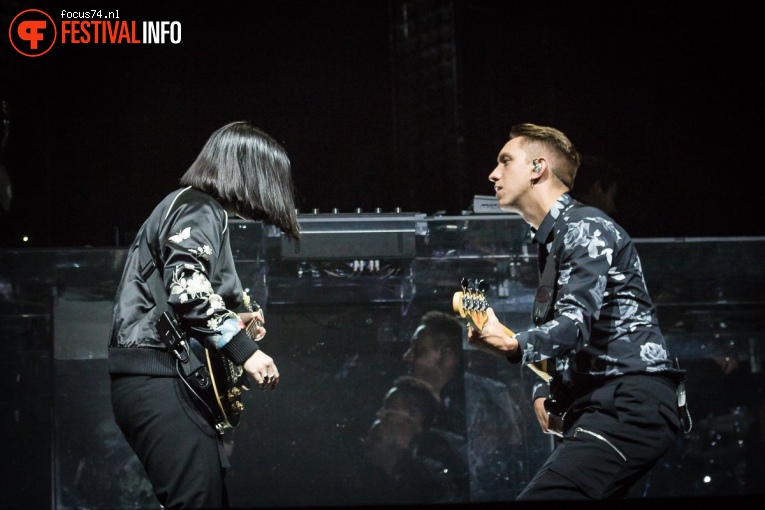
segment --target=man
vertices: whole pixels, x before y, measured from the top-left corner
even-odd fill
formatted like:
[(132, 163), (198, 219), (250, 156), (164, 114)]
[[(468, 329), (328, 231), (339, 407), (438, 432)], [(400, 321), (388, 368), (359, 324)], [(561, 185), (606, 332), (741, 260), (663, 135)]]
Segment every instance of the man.
[(460, 482), (465, 498), (469, 492), (471, 502), (506, 496), (507, 478), (514, 478), (512, 451), (521, 442), (520, 423), (520, 411), (511, 398), (507, 386), (499, 381), (466, 370), (463, 327), (457, 317), (439, 310), (431, 310), (424, 314), (410, 341), (410, 346), (404, 355), (404, 361), (409, 364), (410, 374), (429, 383), (439, 395), (440, 403), (434, 422), (428, 433), (421, 438), (419, 453), (441, 459), (453, 458), (443, 463), (452, 466), (451, 470), (456, 476), (463, 471), (465, 479)]
[[(162, 508), (224, 508), (228, 506), (225, 474), (229, 464), (222, 438), (222, 423), (211, 411), (217, 408), (217, 402), (205, 401), (203, 389), (228, 383), (219, 377), (215, 385), (191, 364), (197, 358), (188, 345), (200, 345), (202, 355), (234, 365), (224, 371), (248, 375), (263, 389), (273, 389), (279, 381), (279, 372), (274, 362), (256, 343), (265, 335), (262, 312), (250, 303), (238, 276), (230, 246), (228, 220), (229, 213), (277, 227), (296, 240), (300, 235), (295, 211), (290, 163), (282, 146), (274, 138), (246, 121), (227, 123), (212, 134), (194, 162), (180, 179), (181, 189), (173, 191), (158, 204), (138, 232), (136, 241), (130, 249), (116, 296), (108, 354), (112, 404), (116, 422), (143, 465)], [(165, 336), (163, 309), (169, 310), (188, 339), (180, 343), (177, 335)]]
[(363, 439), (365, 467), (361, 472), (360, 487), (363, 498), (353, 503), (368, 504), (413, 504), (452, 501), (458, 489), (448, 468), (438, 460), (419, 455), (418, 448), (419, 439), (429, 432), (439, 405), (439, 398), (427, 382), (411, 376), (405, 375), (397, 378), (385, 396), (373, 422)]
[(545, 387), (535, 388), (534, 409), (543, 431), (562, 435), (553, 452), (517, 499), (522, 500), (557, 499), (561, 500), (625, 498), (630, 488), (671, 448), (682, 429), (677, 387), (684, 374), (672, 366), (654, 308), (646, 288), (637, 251), (629, 235), (599, 209), (584, 205), (569, 196), (581, 160), (572, 142), (556, 128), (521, 123), (511, 129), (510, 138), (498, 155), (496, 167), (489, 176), (501, 208), (518, 213), (530, 225), (534, 243), (540, 247), (540, 266), (554, 265), (554, 289), (549, 310), (536, 307), (535, 328), (509, 336), (491, 308), (486, 311), (486, 321), (480, 330), (468, 328), (468, 344), (517, 364), (546, 361), (556, 369), (550, 387), (561, 420), (551, 420), (545, 405)]
[(423, 315), (410, 340), (410, 345), (403, 355), (403, 359), (408, 365), (410, 374), (428, 383), (439, 397), (441, 403), (435, 419), (434, 426), (462, 437), (466, 437), (465, 396), (463, 350), (463, 328), (459, 321), (453, 316), (440, 311), (429, 311)]

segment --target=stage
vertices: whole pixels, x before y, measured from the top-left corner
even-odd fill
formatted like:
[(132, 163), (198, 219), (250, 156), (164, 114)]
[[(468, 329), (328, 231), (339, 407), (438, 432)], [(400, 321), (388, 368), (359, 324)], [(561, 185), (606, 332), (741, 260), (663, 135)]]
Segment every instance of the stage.
[[(231, 445), (229, 487), (232, 505), (237, 508), (435, 507), (507, 508), (555, 445), (540, 432), (528, 399), (537, 376), (531, 371), (464, 347), (465, 404), (464, 480), (439, 479), (428, 490), (370, 469), (370, 456), (364, 445), (387, 390), (408, 369), (402, 359), (420, 317), (430, 309), (452, 313), (452, 297), (464, 276), (487, 281), (486, 297), (503, 322), (517, 329), (530, 327), (529, 309), (536, 289), (536, 256), (528, 241), (526, 225), (515, 215), (430, 216), (398, 212), (378, 215), (301, 215), (301, 227), (310, 232), (298, 248), (259, 224), (232, 221), (232, 247), (242, 281), (265, 310), (269, 332), (262, 345), (277, 362), (282, 379), (276, 392), (246, 391), (241, 425), (226, 434)], [(126, 248), (0, 250), (0, 303), (3, 370), (2, 387), (5, 482), (12, 506), (36, 508), (158, 508), (139, 464), (114, 424), (110, 404), (106, 354), (113, 298), (125, 258)], [(765, 284), (765, 239), (758, 238), (637, 239), (649, 290), (653, 295), (671, 351), (688, 371), (688, 399), (695, 426), (631, 495), (626, 507), (658, 503), (732, 503), (762, 493), (764, 447), (762, 358), (765, 342), (765, 302), (758, 292)], [(513, 436), (475, 405), (487, 385), (500, 392), (513, 421)]]

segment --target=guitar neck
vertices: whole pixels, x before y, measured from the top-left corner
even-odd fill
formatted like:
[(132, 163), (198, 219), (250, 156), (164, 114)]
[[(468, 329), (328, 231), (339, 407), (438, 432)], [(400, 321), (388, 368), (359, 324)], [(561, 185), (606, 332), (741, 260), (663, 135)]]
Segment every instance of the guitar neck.
[[(250, 321), (249, 321), (245, 327), (245, 331), (250, 338), (255, 339), (257, 336), (257, 327), (264, 324), (254, 316)], [(243, 292), (243, 303), (244, 307), (247, 312), (255, 313), (261, 310), (260, 306), (256, 303), (253, 306), (253, 302), (250, 297), (246, 292)]]
[(546, 370), (547, 364), (547, 359), (539, 362), (534, 362), (527, 364), (527, 367), (531, 369), (535, 373), (543, 380), (549, 383), (552, 377)]
[(246, 324), (245, 330), (248, 336), (253, 339), (257, 337), (257, 326), (261, 325), (261, 322), (254, 318), (248, 322), (247, 326)]
[[(549, 382), (553, 377), (547, 372), (547, 360), (542, 361), (529, 363), (526, 365), (545, 382)], [(504, 332), (509, 336), (515, 336), (514, 332), (503, 325), (502, 326)]]

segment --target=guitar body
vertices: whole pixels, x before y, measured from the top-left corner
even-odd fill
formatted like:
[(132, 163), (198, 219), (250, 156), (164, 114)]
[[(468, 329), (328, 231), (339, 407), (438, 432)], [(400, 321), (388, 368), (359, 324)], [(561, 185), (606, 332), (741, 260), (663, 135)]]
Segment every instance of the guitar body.
[(201, 367), (195, 372), (185, 377), (189, 388), (197, 399), (200, 407), (217, 430), (221, 433), (228, 429), (238, 426), (244, 406), (241, 400), (242, 392), (247, 389), (247, 376), (242, 367), (237, 366), (213, 348), (206, 348), (196, 339), (190, 338), (190, 352), (201, 363)]
[[(196, 397), (199, 408), (207, 415), (211, 422), (221, 435), (226, 429), (237, 427), (244, 407), (241, 398), (244, 390), (249, 390), (247, 374), (242, 366), (238, 366), (214, 348), (207, 348), (199, 341), (186, 335), (173, 314), (165, 312), (160, 317), (156, 325), (157, 332), (162, 340), (179, 361), (179, 371), (189, 391)], [(261, 308), (256, 304), (254, 310), (245, 292), (244, 305), (248, 312), (257, 313), (245, 328), (248, 337), (258, 342), (257, 327), (263, 326)]]
[(234, 428), (238, 426), (244, 406), (241, 400), (243, 391), (248, 389), (248, 377), (242, 366), (236, 365), (216, 350), (207, 348), (205, 352), (206, 363), (211, 377), (211, 382), (215, 396), (216, 414), (216, 428)]
[[(215, 427), (221, 434), (226, 429), (236, 428), (239, 424), (244, 407), (242, 400), (243, 392), (249, 390), (249, 380), (248, 375), (242, 366), (237, 365), (213, 348), (206, 348), (197, 341), (191, 338), (191, 351), (203, 365), (209, 383), (200, 388), (199, 380), (192, 381), (192, 385), (197, 387), (194, 391), (201, 402), (202, 406), (210, 416)], [(247, 334), (254, 340), (257, 333), (256, 328), (264, 323), (254, 318), (246, 327)], [(248, 297), (244, 303), (249, 312), (260, 312), (260, 306), (253, 310)]]
[(574, 396), (564, 383), (560, 380), (559, 373), (557, 373), (550, 379), (550, 396), (545, 400), (544, 405), (547, 412), (556, 416), (563, 418), (567, 410), (576, 398)]

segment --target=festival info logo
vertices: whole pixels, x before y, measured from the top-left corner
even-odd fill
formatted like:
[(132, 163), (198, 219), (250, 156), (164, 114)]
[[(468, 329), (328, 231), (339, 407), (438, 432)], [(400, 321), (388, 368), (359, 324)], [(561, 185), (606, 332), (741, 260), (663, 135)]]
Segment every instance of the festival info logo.
[(9, 40), (19, 54), (29, 57), (37, 57), (45, 54), (58, 42), (63, 45), (142, 44), (179, 44), (181, 40), (181, 23), (177, 21), (132, 21), (120, 19), (119, 10), (109, 11), (94, 10), (88, 11), (61, 11), (61, 20), (59, 28), (49, 15), (37, 9), (31, 9), (20, 12), (12, 21), (9, 28)]
[(53, 20), (49, 15), (42, 11), (34, 9), (29, 9), (20, 13), (12, 20), (9, 30), (9, 36), (12, 46), (21, 54), (28, 57), (37, 57), (45, 54), (52, 48), (56, 41), (57, 35), (57, 29)]

